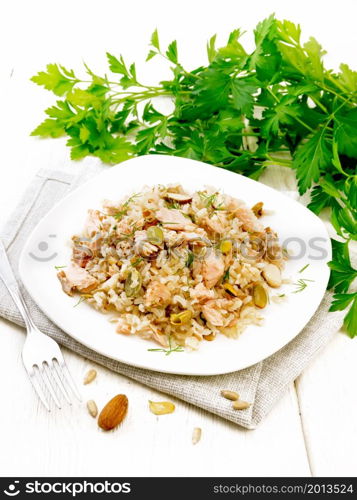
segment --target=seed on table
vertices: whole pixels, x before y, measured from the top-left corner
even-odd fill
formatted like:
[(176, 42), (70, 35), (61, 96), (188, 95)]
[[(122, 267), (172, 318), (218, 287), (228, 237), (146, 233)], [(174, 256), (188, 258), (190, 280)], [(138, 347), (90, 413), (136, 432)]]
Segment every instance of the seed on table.
[(86, 385), (92, 382), (93, 382), (97, 375), (97, 371), (94, 369), (92, 369), (88, 371), (84, 379), (83, 384)]
[(236, 410), (244, 410), (250, 407), (251, 405), (251, 404), (245, 401), (239, 400), (233, 402), (232, 407)]
[(98, 409), (96, 404), (94, 400), (89, 400), (87, 403), (87, 408), (90, 415), (95, 419), (98, 414)]
[(201, 428), (197, 427), (193, 429), (192, 440), (193, 445), (197, 444), (200, 440), (201, 438), (202, 432)]
[(227, 390), (223, 390), (222, 389), (221, 394), (223, 397), (232, 401), (235, 401), (239, 399), (239, 394), (233, 391)]
[(161, 402), (154, 402), (149, 400), (149, 408), (152, 413), (156, 415), (162, 415), (166, 414), (173, 413), (175, 409), (175, 405), (173, 403), (165, 401)]

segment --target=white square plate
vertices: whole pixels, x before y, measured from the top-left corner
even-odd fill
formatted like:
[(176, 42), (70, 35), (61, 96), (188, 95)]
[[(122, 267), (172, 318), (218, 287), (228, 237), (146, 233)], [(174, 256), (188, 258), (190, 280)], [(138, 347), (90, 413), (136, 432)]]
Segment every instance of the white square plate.
[[(192, 160), (162, 155), (151, 155), (135, 158), (108, 169), (71, 193), (53, 208), (39, 223), (26, 242), (21, 255), (19, 267), (21, 279), (31, 296), (47, 316), (62, 329), (78, 341), (92, 349), (110, 358), (135, 366), (168, 373), (192, 375), (209, 375), (226, 373), (242, 369), (263, 360), (283, 347), (299, 333), (315, 312), (324, 294), (329, 276), (328, 262), (331, 257), (330, 239), (322, 221), (302, 205), (263, 184), (237, 174)], [(276, 293), (287, 293), (287, 300), (279, 304), (271, 303), (262, 313), (265, 318), (263, 326), (249, 326), (238, 339), (229, 339), (221, 335), (213, 342), (202, 342), (198, 351), (174, 353), (168, 356), (158, 352), (149, 352), (148, 349), (158, 345), (134, 336), (129, 337), (115, 333), (115, 326), (108, 321), (108, 316), (98, 312), (84, 302), (77, 307), (73, 307), (79, 299), (69, 297), (63, 293), (54, 266), (66, 265), (70, 261), (71, 251), (70, 244), (71, 236), (82, 231), (88, 208), (100, 208), (103, 199), (117, 200), (131, 193), (140, 191), (144, 185), (164, 184), (179, 182), (189, 191), (202, 189), (204, 185), (214, 186), (226, 193), (243, 200), (250, 206), (261, 200), (272, 215), (264, 216), (263, 223), (277, 231), (281, 243), (288, 243), (289, 250), (295, 248), (295, 256), (287, 262), (284, 276), (295, 282), (302, 277), (312, 280), (301, 293), (293, 293), (296, 288), (291, 284), (284, 285)], [(298, 271), (308, 263), (308, 267), (302, 274)]]

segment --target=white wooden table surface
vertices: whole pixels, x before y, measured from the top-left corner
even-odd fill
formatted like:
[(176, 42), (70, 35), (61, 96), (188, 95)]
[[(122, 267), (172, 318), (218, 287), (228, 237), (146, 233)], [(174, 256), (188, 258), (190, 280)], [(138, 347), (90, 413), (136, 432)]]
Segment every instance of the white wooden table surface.
[[(354, 476), (357, 472), (357, 342), (337, 332), (333, 340), (296, 381), (257, 430), (246, 431), (177, 400), (177, 411), (170, 416), (156, 417), (147, 410), (147, 399), (163, 399), (163, 395), (97, 366), (98, 379), (82, 391), (85, 399), (95, 399), (100, 406), (116, 393), (126, 393), (131, 401), (129, 415), (122, 427), (114, 433), (102, 434), (88, 415), (84, 406), (76, 405), (48, 414), (39, 404), (22, 369), (20, 356), (24, 335), (20, 328), (0, 320), (0, 381), (1, 386), (0, 415), (0, 475), (125, 476), (155, 475), (204, 476), (294, 476), (303, 475), (326, 476)], [(142, 62), (139, 67), (148, 82), (167, 77), (167, 71), (156, 59), (144, 67), (144, 58), (151, 32), (158, 26), (164, 44), (177, 37), (182, 60), (190, 67), (205, 61), (205, 40), (216, 31), (221, 41), (232, 28), (241, 26), (249, 32), (259, 20), (274, 11), (280, 17), (302, 23), (305, 36), (314, 35), (329, 52), (327, 63), (333, 67), (344, 61), (354, 66), (356, 40), (356, 1), (339, 0), (338, 5), (321, 1), (256, 1), (252, 3), (240, 1), (158, 1), (142, 2), (63, 0), (59, 3), (35, 0), (31, 2), (13, 0), (3, 5), (0, 23), (0, 40), (2, 51), (0, 70), (1, 99), (0, 132), (1, 145), (0, 220), (3, 224), (35, 172), (42, 167), (64, 167), (71, 171), (85, 166), (96, 160), (85, 159), (80, 166), (70, 162), (63, 140), (39, 140), (29, 137), (29, 132), (43, 119), (43, 109), (53, 102), (53, 96), (28, 81), (30, 77), (50, 62), (59, 62), (71, 68), (79, 68), (83, 59), (99, 72), (105, 67), (105, 51), (127, 54), (128, 59)], [(66, 350), (65, 355), (72, 373), (78, 382), (93, 364)], [(194, 447), (191, 443), (192, 429), (202, 427), (202, 441)], [(284, 185), (285, 180), (270, 174), (270, 183), (276, 186)]]

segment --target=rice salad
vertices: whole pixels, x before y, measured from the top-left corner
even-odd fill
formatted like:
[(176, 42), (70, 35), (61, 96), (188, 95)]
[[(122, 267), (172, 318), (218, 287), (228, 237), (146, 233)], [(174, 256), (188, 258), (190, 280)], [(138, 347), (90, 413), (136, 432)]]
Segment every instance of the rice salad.
[(270, 290), (281, 286), (284, 255), (274, 230), (263, 225), (264, 211), (260, 201), (251, 209), (242, 201), (210, 187), (188, 194), (180, 184), (146, 187), (118, 202), (104, 201), (101, 210), (89, 209), (82, 233), (72, 237), (72, 259), (70, 264), (59, 271), (58, 276), (64, 292), (71, 296), (75, 294), (102, 313), (109, 313), (117, 333), (125, 335), (135, 335), (154, 341), (164, 347), (180, 346), (190, 349), (197, 349), (202, 341), (213, 341), (220, 334), (235, 338), (250, 324), (262, 324), (261, 310), (269, 305)]

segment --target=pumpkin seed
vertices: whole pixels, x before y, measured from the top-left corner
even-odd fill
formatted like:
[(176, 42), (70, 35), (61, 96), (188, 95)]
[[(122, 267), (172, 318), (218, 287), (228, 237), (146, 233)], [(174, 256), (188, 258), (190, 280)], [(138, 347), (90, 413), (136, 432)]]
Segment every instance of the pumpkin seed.
[(235, 297), (238, 297), (240, 294), (237, 288), (231, 284), (229, 283), (225, 283), (224, 282), (223, 287), (227, 292)]
[(197, 427), (193, 429), (192, 437), (192, 441), (193, 445), (197, 444), (200, 440), (201, 438), (202, 432), (201, 428)]
[(89, 400), (87, 403), (87, 408), (90, 415), (95, 419), (98, 414), (98, 409), (96, 404), (94, 400)]
[(239, 399), (239, 394), (233, 391), (227, 390), (223, 390), (222, 389), (221, 394), (223, 397), (232, 401), (235, 401)]
[(174, 325), (181, 325), (189, 322), (192, 318), (192, 311), (188, 310), (175, 314), (176, 313), (174, 313), (170, 315), (170, 323)]
[(149, 400), (149, 408), (152, 413), (156, 415), (161, 415), (173, 413), (175, 409), (175, 405), (173, 403), (164, 401), (162, 402), (154, 402)]
[(84, 379), (83, 384), (86, 385), (90, 383), (95, 379), (97, 375), (97, 371), (94, 369), (92, 369), (88, 371)]
[(132, 269), (128, 275), (125, 282), (124, 289), (127, 296), (128, 297), (133, 297), (137, 296), (141, 289), (142, 283), (142, 279), (140, 274), (136, 269)]
[(267, 304), (268, 300), (268, 295), (266, 289), (262, 285), (258, 283), (258, 284), (254, 285), (253, 290), (253, 298), (255, 306), (262, 309), (263, 307), (264, 309)]
[(146, 234), (147, 232), (147, 238), (149, 242), (155, 245), (161, 245), (163, 242), (164, 238), (164, 234), (162, 230), (159, 226), (152, 226), (147, 229)]
[(237, 400), (233, 402), (232, 407), (236, 410), (244, 410), (250, 407), (251, 405), (251, 404), (245, 401), (239, 400)]
[(253, 206), (251, 210), (252, 210), (256, 217), (260, 218), (263, 214), (263, 202), (258, 202)]

